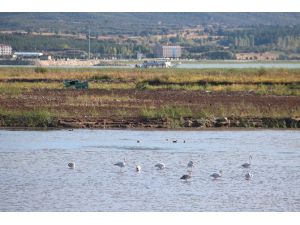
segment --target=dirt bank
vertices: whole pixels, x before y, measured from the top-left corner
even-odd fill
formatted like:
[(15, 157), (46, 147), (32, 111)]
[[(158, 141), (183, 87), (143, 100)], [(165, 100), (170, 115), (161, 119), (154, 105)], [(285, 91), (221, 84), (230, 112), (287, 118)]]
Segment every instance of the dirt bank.
[[(247, 92), (229, 92), (225, 93), (219, 92), (209, 93), (197, 91), (171, 90), (152, 90), (116, 89), (112, 90), (96, 89), (80, 90), (58, 89), (34, 89), (29, 92), (25, 92), (21, 94), (8, 96), (0, 95), (0, 103), (1, 107), (12, 112), (24, 111), (26, 112), (38, 109), (49, 112), (49, 116), (40, 123), (34, 123), (34, 120), (42, 119), (34, 117), (29, 120), (19, 115), (0, 115), (0, 126), (4, 127), (7, 126), (15, 127), (22, 126), (27, 126), (26, 120), (32, 122), (28, 126), (34, 126), (38, 124), (51, 127), (94, 128), (208, 128), (215, 127), (278, 128), (300, 128), (300, 123), (299, 116), (284, 116), (284, 114), (291, 114), (295, 111), (299, 110), (300, 102), (300, 96), (263, 96)], [(146, 109), (160, 109), (167, 105), (187, 109), (192, 112), (194, 116), (176, 115), (162, 115), (158, 114), (148, 115), (141, 113)], [(197, 113), (203, 111), (212, 113), (211, 114)]]
[(96, 118), (84, 118), (80, 119), (76, 118), (58, 119), (57, 123), (57, 127), (72, 128), (140, 128), (155, 128), (153, 129), (162, 128), (229, 128), (300, 128), (300, 118), (233, 118), (222, 117), (220, 118), (206, 119), (202, 118), (198, 119), (192, 118), (182, 118), (177, 120), (171, 119), (155, 118), (151, 119), (147, 118), (108, 118), (104, 119)]

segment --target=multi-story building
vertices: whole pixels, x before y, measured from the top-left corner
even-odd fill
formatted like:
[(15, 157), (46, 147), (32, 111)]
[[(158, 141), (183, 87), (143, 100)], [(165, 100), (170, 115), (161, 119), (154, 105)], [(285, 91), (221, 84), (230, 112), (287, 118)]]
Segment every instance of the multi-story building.
[(12, 47), (9, 45), (4, 44), (0, 44), (0, 56), (7, 56), (12, 55)]
[(181, 48), (180, 46), (169, 46), (157, 45), (156, 47), (155, 45), (154, 52), (155, 56), (159, 58), (180, 58), (182, 53)]

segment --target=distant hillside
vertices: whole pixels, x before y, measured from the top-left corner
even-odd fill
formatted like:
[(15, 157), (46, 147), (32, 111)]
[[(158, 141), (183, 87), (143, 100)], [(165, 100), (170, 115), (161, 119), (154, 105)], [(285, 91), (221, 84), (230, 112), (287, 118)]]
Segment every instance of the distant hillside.
[(87, 33), (89, 23), (91, 28), (91, 32), (95, 34), (143, 34), (159, 32), (166, 32), (188, 26), (215, 24), (230, 26), (249, 26), (262, 24), (265, 25), (289, 25), (300, 24), (300, 13), (0, 13), (0, 30), (19, 30), (43, 32), (81, 33)]

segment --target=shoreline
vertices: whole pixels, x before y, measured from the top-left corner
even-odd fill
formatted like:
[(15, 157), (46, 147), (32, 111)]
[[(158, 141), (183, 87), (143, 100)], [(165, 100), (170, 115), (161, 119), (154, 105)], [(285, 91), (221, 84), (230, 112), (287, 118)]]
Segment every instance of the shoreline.
[(47, 128), (39, 127), (0, 127), (0, 131), (46, 131), (44, 132), (51, 131), (65, 131), (70, 130), (68, 131), (81, 130), (94, 130), (121, 131), (151, 131), (155, 132), (157, 131), (180, 132), (178, 131), (187, 132), (191, 132), (195, 131), (204, 132), (209, 132), (213, 131), (217, 132), (232, 131), (240, 132), (257, 131), (295, 131), (300, 132), (300, 128), (253, 128), (235, 127), (231, 127), (221, 128), (217, 127), (211, 128), (77, 128), (55, 127), (45, 127)]
[[(72, 59), (64, 60), (66, 59), (52, 60), (42, 60), (36, 59), (18, 60), (12, 59), (0, 60), (0, 67), (29, 67), (62, 68), (92, 68), (99, 69), (107, 67), (116, 68), (129, 68), (134, 69), (136, 64), (139, 64), (146, 60), (149, 61), (158, 60), (162, 59), (146, 58), (142, 60), (129, 59), (131, 60), (116, 60), (94, 59), (88, 60), (76, 59)], [(186, 68), (190, 68), (189, 66), (194, 64), (197, 65), (212, 65), (217, 64), (224, 65), (227, 69), (226, 65), (237, 65), (242, 64), (246, 65), (245, 68), (248, 68), (249, 65), (269, 65), (296, 65), (300, 63), (300, 60), (187, 60), (184, 59), (180, 60), (170, 60), (175, 65), (180, 67), (181, 63), (182, 64), (190, 65)]]
[(0, 129), (10, 129), (8, 128), (17, 129), (19, 128), (24, 129), (36, 129), (40, 130), (45, 129), (118, 129), (151, 130), (214, 130), (243, 129), (300, 129), (300, 118), (275, 118), (267, 117), (259, 118), (251, 117), (245, 118), (228, 117), (209, 118), (211, 119), (203, 118), (198, 118), (184, 117), (172, 119), (168, 118), (144, 118), (140, 117), (128, 118), (53, 118), (41, 126), (38, 125), (34, 126), (26, 124), (21, 120), (23, 118), (9, 118), (9, 123), (7, 123), (3, 117), (0, 117)]

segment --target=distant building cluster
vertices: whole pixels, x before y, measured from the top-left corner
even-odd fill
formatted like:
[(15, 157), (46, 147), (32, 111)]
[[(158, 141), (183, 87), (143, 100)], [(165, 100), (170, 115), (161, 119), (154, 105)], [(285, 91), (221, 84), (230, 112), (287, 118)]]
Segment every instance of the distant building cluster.
[(155, 56), (159, 58), (180, 58), (182, 53), (181, 47), (179, 46), (171, 46), (157, 45), (156, 47), (155, 45), (154, 52)]
[(236, 59), (239, 60), (275, 60), (279, 59), (279, 54), (277, 53), (269, 52), (265, 52), (263, 53), (236, 53)]
[(4, 44), (0, 44), (0, 56), (8, 56), (12, 55), (12, 47), (9, 45)]

